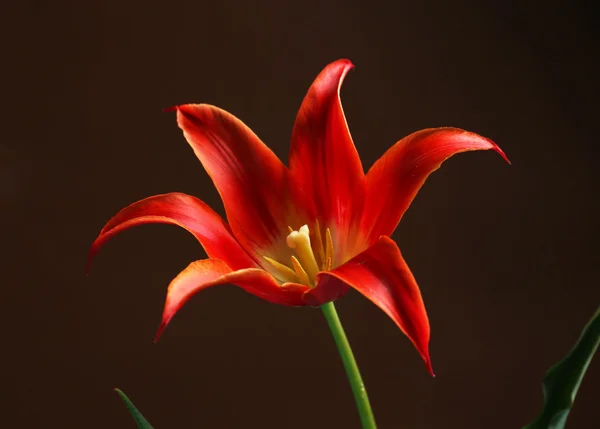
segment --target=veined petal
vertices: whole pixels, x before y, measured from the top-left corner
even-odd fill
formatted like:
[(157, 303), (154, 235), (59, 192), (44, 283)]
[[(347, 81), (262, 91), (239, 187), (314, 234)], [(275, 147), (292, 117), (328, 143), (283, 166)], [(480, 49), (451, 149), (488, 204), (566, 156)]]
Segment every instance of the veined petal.
[(322, 272), (317, 275), (317, 287), (304, 295), (319, 293), (318, 289), (324, 289), (323, 294), (327, 295), (329, 290), (338, 291), (342, 282), (352, 287), (362, 294), (385, 312), (407, 336), (417, 349), (425, 363), (429, 372), (433, 375), (429, 353), (430, 327), (426, 311), (420, 291), (416, 282), (401, 254), (395, 242), (388, 237), (382, 236), (375, 244), (349, 261), (329, 272)]
[(207, 205), (197, 198), (183, 193), (168, 193), (147, 198), (134, 203), (123, 209), (108, 221), (92, 245), (88, 259), (88, 270), (93, 258), (104, 244), (116, 235), (123, 231), (138, 225), (153, 223), (173, 224), (181, 227), (193, 234), (203, 247), (209, 257), (223, 260), (234, 269), (252, 268), (258, 265), (241, 246), (234, 237), (225, 221)]
[(291, 174), (292, 186), (297, 205), (306, 208), (310, 216), (320, 218), (322, 226), (331, 228), (336, 249), (346, 249), (345, 243), (353, 239), (349, 236), (350, 226), (354, 221), (358, 222), (362, 208), (364, 192), (364, 173), (360, 159), (350, 135), (340, 100), (340, 89), (345, 76), (353, 66), (349, 60), (339, 60), (330, 64), (321, 72), (313, 83), (304, 99), (297, 116), (293, 130), (289, 160)]
[(389, 149), (372, 167), (366, 176), (367, 188), (367, 199), (361, 223), (361, 233), (366, 239), (366, 247), (383, 235), (391, 235), (421, 187), (429, 175), (440, 167), (443, 162), (451, 156), (461, 152), (477, 150), (494, 150), (510, 163), (501, 149), (491, 140), (474, 133), (455, 128), (432, 128), (416, 132), (402, 139)]
[(250, 252), (264, 254), (261, 250), (278, 244), (287, 252), (283, 238), (287, 233), (288, 219), (286, 218), (288, 205), (287, 194), (287, 169), (272, 151), (241, 121), (229, 113), (214, 106), (189, 104), (176, 107), (178, 125), (183, 131), (185, 137), (213, 181), (223, 201), (230, 227), (241, 244)]
[(274, 303), (289, 306), (299, 306), (306, 305), (302, 299), (302, 295), (308, 288), (307, 286), (293, 283), (278, 285), (274, 278), (264, 270), (253, 268), (234, 271), (223, 261), (216, 259), (207, 259), (193, 262), (176, 277), (169, 285), (161, 324), (156, 335), (156, 342), (176, 312), (196, 293), (213, 286), (225, 284), (233, 284), (256, 296)]

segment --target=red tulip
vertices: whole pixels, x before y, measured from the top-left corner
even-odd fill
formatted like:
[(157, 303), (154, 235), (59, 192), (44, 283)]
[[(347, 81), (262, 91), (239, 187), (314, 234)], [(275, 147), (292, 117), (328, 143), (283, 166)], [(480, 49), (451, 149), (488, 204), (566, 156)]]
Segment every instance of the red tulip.
[(408, 337), (432, 372), (428, 348), (430, 327), (420, 291), (396, 243), (389, 238), (425, 180), (446, 159), (459, 152), (493, 149), (508, 161), (501, 149), (488, 138), (456, 128), (437, 128), (418, 131), (397, 142), (365, 174), (347, 126), (339, 95), (343, 79), (353, 66), (349, 60), (339, 60), (327, 66), (314, 81), (302, 103), (293, 130), (288, 167), (241, 121), (224, 110), (203, 103), (175, 106), (178, 124), (188, 142), (212, 179), (224, 203), (227, 222), (200, 200), (190, 195), (175, 193), (152, 196), (124, 208), (105, 225), (90, 250), (90, 260), (105, 243), (119, 233), (133, 226), (150, 223), (178, 224), (194, 235), (207, 253), (208, 259), (194, 261), (170, 283), (158, 337), (178, 310), (195, 294), (209, 287), (225, 284), (234, 284), (263, 299), (288, 306), (318, 306), (341, 297), (352, 287), (384, 311)]

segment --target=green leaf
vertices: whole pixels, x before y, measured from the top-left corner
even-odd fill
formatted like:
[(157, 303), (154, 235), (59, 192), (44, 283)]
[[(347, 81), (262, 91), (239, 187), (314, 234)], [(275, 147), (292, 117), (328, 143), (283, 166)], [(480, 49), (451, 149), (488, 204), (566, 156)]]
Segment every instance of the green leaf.
[(143, 416), (138, 410), (127, 396), (119, 389), (115, 389), (115, 390), (124, 402), (130, 413), (137, 424), (139, 429), (154, 429), (150, 424)]
[(544, 401), (544, 406), (541, 413), (534, 422), (524, 427), (523, 429), (563, 429), (584, 375), (600, 343), (600, 306), (584, 329), (577, 343), (565, 358), (548, 371), (543, 381)]

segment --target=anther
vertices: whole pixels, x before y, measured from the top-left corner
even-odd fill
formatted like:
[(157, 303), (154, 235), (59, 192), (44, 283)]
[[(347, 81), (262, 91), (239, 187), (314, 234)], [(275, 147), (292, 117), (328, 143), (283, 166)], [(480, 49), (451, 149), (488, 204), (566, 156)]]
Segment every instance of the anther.
[(325, 260), (327, 265), (329, 265), (328, 271), (330, 269), (334, 262), (334, 253), (333, 242), (330, 230), (328, 227), (326, 230), (326, 239)]
[(294, 283), (298, 280), (295, 271), (287, 266), (276, 261), (268, 257), (264, 256), (262, 257), (277, 270), (279, 275), (278, 277), (285, 282), (294, 282)]
[(316, 250), (317, 256), (317, 260), (321, 262), (321, 269), (324, 269), (326, 263), (323, 242), (320, 227), (318, 219), (315, 219), (315, 232), (314, 234), (315, 242), (313, 243)]
[(293, 267), (296, 275), (301, 283), (303, 284), (310, 285), (311, 283), (310, 279), (309, 279), (308, 275), (298, 260), (295, 256), (291, 257)]

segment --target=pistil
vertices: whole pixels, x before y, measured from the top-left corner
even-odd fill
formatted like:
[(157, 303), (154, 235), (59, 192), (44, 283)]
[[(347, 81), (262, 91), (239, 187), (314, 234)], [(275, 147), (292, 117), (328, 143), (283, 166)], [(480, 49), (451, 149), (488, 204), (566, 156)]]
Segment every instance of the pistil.
[(297, 255), (302, 267), (310, 279), (314, 281), (316, 275), (319, 270), (311, 245), (308, 226), (304, 225), (297, 231), (292, 231), (288, 236), (286, 241), (289, 247), (295, 249)]
[(314, 288), (317, 273), (322, 270), (326, 271), (330, 270), (334, 264), (334, 251), (332, 237), (328, 227), (325, 231), (325, 240), (324, 240), (317, 220), (313, 238), (315, 243), (311, 243), (310, 232), (308, 226), (304, 225), (296, 231), (289, 227), (289, 233), (286, 239), (288, 246), (295, 250), (295, 255), (291, 257), (291, 265), (280, 262), (269, 257), (262, 256), (275, 270), (275, 275), (280, 281), (294, 283), (298, 282)]

